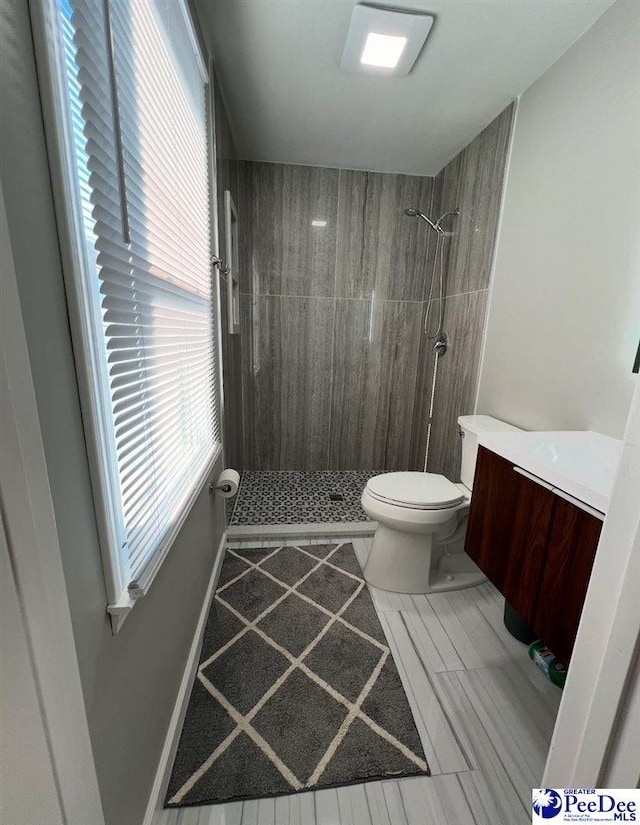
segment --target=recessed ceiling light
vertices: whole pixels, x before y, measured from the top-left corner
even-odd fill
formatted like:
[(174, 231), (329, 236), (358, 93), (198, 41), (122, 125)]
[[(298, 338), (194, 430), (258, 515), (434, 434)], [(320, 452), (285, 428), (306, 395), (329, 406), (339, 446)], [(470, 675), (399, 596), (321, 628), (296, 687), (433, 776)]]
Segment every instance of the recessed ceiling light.
[(342, 68), (353, 71), (387, 75), (401, 76), (409, 73), (420, 53), (434, 21), (433, 16), (417, 11), (397, 11), (366, 4), (359, 4), (354, 7), (341, 64)]
[(407, 44), (407, 38), (403, 37), (381, 34), (373, 32), (368, 34), (360, 61), (363, 65), (391, 68), (396, 67)]
[(324, 220), (314, 219), (311, 223), (312, 228), (313, 227), (326, 227), (328, 221)]

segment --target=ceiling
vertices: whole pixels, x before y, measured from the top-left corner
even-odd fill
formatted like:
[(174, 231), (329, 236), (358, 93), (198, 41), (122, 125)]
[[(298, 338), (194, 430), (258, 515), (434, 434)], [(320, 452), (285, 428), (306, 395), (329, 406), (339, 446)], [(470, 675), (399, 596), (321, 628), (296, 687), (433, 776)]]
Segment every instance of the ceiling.
[(355, 0), (196, 0), (196, 7), (217, 68), (240, 158), (255, 160), (427, 175), (434, 175), (514, 98), (523, 92), (575, 42), (611, 4), (614, 0), (384, 0), (384, 6), (424, 10), (436, 16), (435, 24), (412, 72), (406, 77), (382, 77), (344, 71), (339, 67)]

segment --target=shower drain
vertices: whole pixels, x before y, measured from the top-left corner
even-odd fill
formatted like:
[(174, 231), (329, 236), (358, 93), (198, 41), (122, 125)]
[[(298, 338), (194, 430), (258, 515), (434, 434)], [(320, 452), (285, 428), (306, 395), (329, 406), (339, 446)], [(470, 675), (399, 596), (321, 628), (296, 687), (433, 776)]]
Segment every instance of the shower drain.
[(329, 496), (330, 501), (335, 502), (343, 502), (344, 500), (344, 495), (339, 493), (330, 493)]

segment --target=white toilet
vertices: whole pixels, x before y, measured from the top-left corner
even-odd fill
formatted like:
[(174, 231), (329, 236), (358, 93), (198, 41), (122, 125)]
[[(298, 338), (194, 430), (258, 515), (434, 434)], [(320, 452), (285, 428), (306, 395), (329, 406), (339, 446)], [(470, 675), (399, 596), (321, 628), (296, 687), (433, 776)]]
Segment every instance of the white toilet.
[(462, 437), (461, 483), (453, 483), (443, 475), (418, 472), (392, 472), (373, 477), (368, 481), (361, 499), (363, 510), (378, 523), (371, 551), (364, 569), (364, 578), (372, 585), (390, 591), (404, 593), (425, 593), (465, 588), (482, 583), (486, 577), (464, 552), (464, 541), (477, 454), (477, 437), (480, 432), (493, 432), (519, 429), (490, 416), (472, 415), (457, 418)]

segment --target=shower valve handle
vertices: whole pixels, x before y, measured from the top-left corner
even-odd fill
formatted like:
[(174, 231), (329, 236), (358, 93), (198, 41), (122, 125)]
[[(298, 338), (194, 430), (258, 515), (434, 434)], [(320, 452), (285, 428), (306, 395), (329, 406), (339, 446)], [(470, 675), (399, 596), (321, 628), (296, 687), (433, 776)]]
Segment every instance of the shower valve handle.
[(441, 334), (436, 341), (433, 348), (435, 353), (439, 356), (441, 356), (445, 354), (449, 346), (448, 342), (448, 338), (445, 334)]

